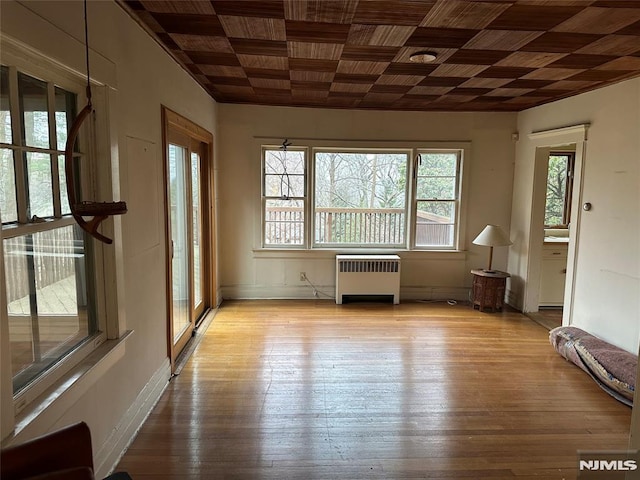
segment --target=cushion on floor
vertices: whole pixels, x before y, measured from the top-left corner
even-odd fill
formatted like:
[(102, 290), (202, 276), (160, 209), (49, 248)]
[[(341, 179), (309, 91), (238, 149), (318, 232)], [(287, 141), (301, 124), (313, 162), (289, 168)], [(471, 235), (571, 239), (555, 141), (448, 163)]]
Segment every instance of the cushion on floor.
[(557, 327), (549, 332), (551, 345), (565, 358), (578, 366), (586, 372), (608, 393), (620, 401), (631, 406), (633, 401), (637, 363), (637, 356), (596, 337), (576, 327)]

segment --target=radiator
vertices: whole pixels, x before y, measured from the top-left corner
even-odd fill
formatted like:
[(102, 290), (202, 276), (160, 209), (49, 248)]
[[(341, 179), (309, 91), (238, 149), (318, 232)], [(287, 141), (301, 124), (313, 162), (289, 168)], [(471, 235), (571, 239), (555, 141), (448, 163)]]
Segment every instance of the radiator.
[(336, 255), (336, 304), (342, 304), (344, 295), (393, 295), (393, 304), (399, 304), (400, 276), (400, 257), (396, 255)]

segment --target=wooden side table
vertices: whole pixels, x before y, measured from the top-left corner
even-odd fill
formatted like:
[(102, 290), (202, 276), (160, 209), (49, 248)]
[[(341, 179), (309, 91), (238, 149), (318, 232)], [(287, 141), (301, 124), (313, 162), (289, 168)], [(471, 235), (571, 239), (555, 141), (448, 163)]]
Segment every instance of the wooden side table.
[(480, 269), (470, 270), (473, 275), (472, 298), (472, 309), (478, 307), (480, 311), (484, 311), (484, 309), (490, 307), (494, 313), (495, 311), (502, 310), (506, 286), (506, 279), (511, 275), (501, 271), (487, 271)]

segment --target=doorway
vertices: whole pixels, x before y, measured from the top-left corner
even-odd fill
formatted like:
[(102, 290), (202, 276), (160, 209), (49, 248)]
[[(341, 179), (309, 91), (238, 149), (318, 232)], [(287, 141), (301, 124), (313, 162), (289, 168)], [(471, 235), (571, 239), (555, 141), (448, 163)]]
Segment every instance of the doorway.
[(167, 289), (168, 293), (167, 322), (168, 352), (173, 371), (175, 367), (175, 360), (191, 338), (198, 323), (213, 304), (214, 294), (215, 251), (213, 247), (213, 191), (213, 169), (211, 163), (212, 135), (174, 112), (163, 107), (164, 131), (166, 219), (167, 255)]
[(536, 315), (536, 321), (552, 328), (561, 325), (567, 275), (567, 268), (568, 248), (570, 236), (571, 202), (573, 194), (573, 184), (575, 160), (575, 144), (552, 148), (547, 158), (544, 218), (544, 233), (539, 290), (539, 311)]
[[(533, 133), (529, 135), (535, 149), (535, 156), (531, 220), (529, 234), (529, 253), (523, 312), (530, 314), (536, 314), (542, 306), (562, 306), (562, 325), (570, 325), (572, 320), (576, 260), (578, 251), (581, 211), (580, 207), (583, 163), (588, 125), (577, 125), (572, 127)], [(563, 189), (557, 189), (552, 193), (557, 203), (547, 210), (547, 200), (549, 196), (549, 173), (558, 175), (559, 165), (554, 165), (550, 168), (549, 158), (554, 156), (557, 163), (568, 162), (565, 175), (569, 175)], [(565, 290), (550, 301), (545, 300), (546, 289), (555, 289), (559, 287)], [(554, 275), (551, 279), (545, 277), (545, 261)], [(566, 249), (566, 260), (562, 256), (562, 248)]]

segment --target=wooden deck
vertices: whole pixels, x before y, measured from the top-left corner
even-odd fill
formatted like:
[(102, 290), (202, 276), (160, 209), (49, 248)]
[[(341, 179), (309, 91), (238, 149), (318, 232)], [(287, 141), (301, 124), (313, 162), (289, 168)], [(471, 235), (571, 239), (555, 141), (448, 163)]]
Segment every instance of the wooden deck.
[(225, 301), (183, 372), (173, 380), (118, 466), (137, 479), (452, 479), (576, 479), (578, 450), (622, 449), (627, 447), (631, 410), (605, 394), (582, 371), (559, 356), (548, 343), (548, 331), (522, 315), (511, 312), (495, 314), (480, 313), (467, 306), (413, 303), (397, 305), (367, 304), (336, 305), (330, 301)]

